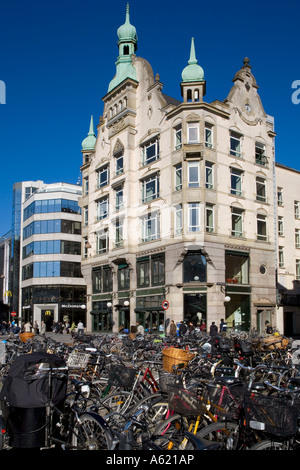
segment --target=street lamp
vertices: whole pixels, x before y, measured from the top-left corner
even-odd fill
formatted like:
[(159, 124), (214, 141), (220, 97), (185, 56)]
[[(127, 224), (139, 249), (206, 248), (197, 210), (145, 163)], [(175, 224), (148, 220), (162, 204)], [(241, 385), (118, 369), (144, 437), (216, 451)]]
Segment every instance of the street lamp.
[(229, 296), (225, 296), (224, 301), (227, 303), (231, 301), (231, 297)]

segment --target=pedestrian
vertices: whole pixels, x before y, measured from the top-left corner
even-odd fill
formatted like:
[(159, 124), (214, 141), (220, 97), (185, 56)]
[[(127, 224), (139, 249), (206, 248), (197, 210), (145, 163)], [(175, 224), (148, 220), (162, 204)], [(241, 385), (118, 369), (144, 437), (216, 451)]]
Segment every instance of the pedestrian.
[(175, 324), (174, 320), (171, 320), (169, 334), (170, 332), (170, 336), (176, 336), (177, 330), (176, 324)]
[(44, 321), (42, 321), (41, 324), (41, 329), (40, 333), (41, 335), (45, 335), (46, 331), (46, 325)]
[(77, 325), (77, 336), (79, 337), (84, 335), (84, 326), (82, 322), (80, 321), (82, 320), (80, 320)]
[(183, 322), (185, 321), (181, 321), (179, 327), (179, 336), (182, 337), (186, 334), (187, 330), (187, 327), (185, 323)]
[(142, 335), (144, 335), (144, 329), (143, 325), (139, 322), (137, 322), (137, 334)]
[(75, 336), (76, 326), (74, 321), (73, 321), (70, 329), (71, 337), (74, 337)]
[(227, 323), (223, 320), (225, 319), (221, 319), (220, 326), (220, 332), (226, 332), (227, 330)]
[(32, 328), (32, 326), (30, 322), (28, 321), (27, 321), (24, 326), (24, 330), (26, 333), (30, 333)]
[(39, 325), (37, 321), (35, 321), (34, 324), (34, 333), (37, 335), (39, 335)]
[(212, 322), (212, 323), (210, 327), (210, 336), (213, 337), (217, 335), (218, 331), (218, 329), (216, 325), (215, 326), (215, 322)]
[(195, 332), (195, 327), (193, 323), (191, 322), (189, 322), (189, 326), (188, 330), (190, 335), (193, 335)]
[(200, 326), (200, 331), (205, 332), (206, 330), (206, 325), (204, 321), (202, 319)]
[(271, 334), (273, 333), (273, 329), (269, 321), (267, 319), (265, 322), (266, 332), (267, 334)]

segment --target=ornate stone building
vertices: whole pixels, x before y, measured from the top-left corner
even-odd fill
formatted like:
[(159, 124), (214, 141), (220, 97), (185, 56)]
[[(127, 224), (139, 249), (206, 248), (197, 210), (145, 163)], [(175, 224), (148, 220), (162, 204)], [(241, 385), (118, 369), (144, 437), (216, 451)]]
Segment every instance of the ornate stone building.
[(116, 74), (109, 84), (103, 100), (104, 108), (95, 134), (92, 117), (88, 135), (82, 144), (83, 163), (81, 167), (83, 182), (81, 205), (83, 217), (83, 243), (82, 272), (87, 285), (87, 328), (92, 331), (114, 331), (140, 321), (150, 332), (162, 328), (168, 319), (193, 321), (197, 326), (203, 321), (209, 326), (212, 320), (219, 324), (221, 318), (226, 318), (228, 324), (247, 331), (251, 326), (262, 330), (266, 319), (276, 325), (276, 307), (275, 262), (276, 258), (274, 180), (275, 165), (274, 146), (274, 120), (264, 110), (249, 60), (245, 59), (233, 79), (233, 84), (226, 98), (205, 103), (206, 85), (204, 71), (197, 61), (194, 42), (192, 38), (187, 65), (182, 63), (181, 102), (164, 94), (163, 85), (146, 59), (137, 56), (137, 35), (135, 27), (131, 24), (127, 5), (125, 23), (117, 30), (119, 53), (116, 64)]

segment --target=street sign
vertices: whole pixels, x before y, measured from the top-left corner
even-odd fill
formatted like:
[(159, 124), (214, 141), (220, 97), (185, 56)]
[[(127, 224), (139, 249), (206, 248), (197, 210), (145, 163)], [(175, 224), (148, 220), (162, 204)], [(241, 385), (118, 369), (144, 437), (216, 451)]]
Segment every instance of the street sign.
[(11, 312), (11, 316), (16, 316), (16, 312)]
[(169, 308), (169, 302), (165, 300), (164, 302), (163, 300), (162, 307), (165, 311), (166, 310)]

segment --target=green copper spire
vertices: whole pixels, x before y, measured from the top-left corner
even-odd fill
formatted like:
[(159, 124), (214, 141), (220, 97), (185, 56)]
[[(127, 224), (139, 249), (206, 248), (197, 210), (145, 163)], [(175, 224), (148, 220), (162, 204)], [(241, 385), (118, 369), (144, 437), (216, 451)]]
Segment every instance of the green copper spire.
[(87, 137), (82, 141), (82, 149), (85, 150), (94, 150), (96, 141), (96, 138), (94, 130), (93, 116), (91, 116), (89, 132)]
[(136, 29), (130, 22), (129, 8), (129, 4), (127, 4), (126, 9), (126, 14), (125, 23), (117, 29), (117, 33), (118, 37), (119, 55), (117, 59), (116, 66), (116, 74), (112, 81), (111, 81), (109, 85), (108, 92), (109, 92), (124, 80), (127, 78), (130, 78), (137, 81), (136, 70), (132, 63), (132, 56), (135, 52), (137, 48), (137, 36)]
[(125, 23), (117, 29), (117, 34), (119, 38), (119, 41), (123, 41), (127, 42), (128, 41), (132, 41), (137, 42), (137, 36), (136, 29), (132, 24), (131, 26), (130, 22), (129, 3), (127, 3), (126, 10), (126, 16)]
[(190, 58), (187, 65), (182, 72), (182, 81), (184, 82), (199, 81), (203, 81), (204, 79), (204, 72), (201, 66), (198, 65), (198, 61), (197, 61), (195, 53), (194, 39), (193, 37), (191, 41)]

